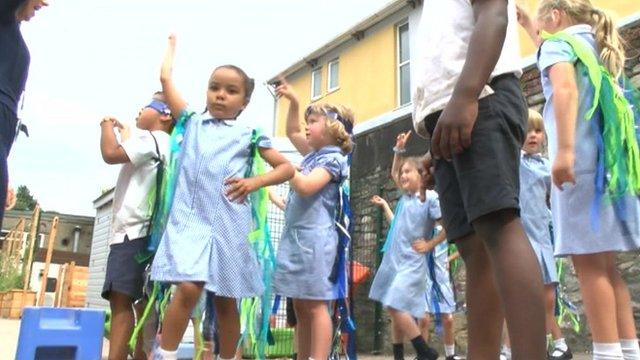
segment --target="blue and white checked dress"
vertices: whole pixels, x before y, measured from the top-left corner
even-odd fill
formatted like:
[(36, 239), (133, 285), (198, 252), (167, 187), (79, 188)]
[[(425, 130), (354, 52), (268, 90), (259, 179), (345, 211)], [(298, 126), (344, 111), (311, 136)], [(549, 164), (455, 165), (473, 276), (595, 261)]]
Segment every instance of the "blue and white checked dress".
[[(247, 239), (252, 226), (251, 205), (246, 201), (241, 204), (229, 201), (225, 194), (224, 180), (231, 177), (243, 177), (247, 168), (252, 134), (252, 129), (232, 121), (221, 121), (207, 116), (194, 116), (189, 122), (182, 145), (181, 161), (174, 198), (167, 225), (152, 265), (152, 280), (167, 282), (181, 282), (186, 281), (205, 282), (205, 289), (223, 297), (240, 298), (257, 296), (264, 292), (261, 274), (257, 259)], [(258, 147), (271, 148), (271, 141), (265, 136), (258, 139)]]
[(285, 226), (278, 249), (276, 270), (273, 277), (274, 293), (296, 299), (330, 300), (338, 298), (338, 294), (334, 291), (334, 285), (329, 278), (331, 274), (336, 257), (338, 239), (335, 218), (341, 183), (348, 177), (348, 159), (337, 146), (328, 146), (306, 155), (301, 165), (303, 174), (308, 174), (316, 168), (322, 168), (328, 171), (332, 180), (314, 195), (303, 197), (291, 189), (285, 211)]
[(554, 250), (549, 227), (552, 219), (551, 212), (547, 205), (547, 196), (551, 190), (550, 162), (540, 154), (529, 155), (523, 152), (521, 156), (520, 167), (520, 201), (521, 217), (524, 229), (536, 255), (541, 269), (544, 284), (558, 283), (555, 265)]
[(408, 313), (417, 318), (424, 317), (427, 307), (426, 293), (427, 287), (427, 259), (426, 254), (416, 252), (411, 246), (414, 241), (431, 238), (436, 220), (441, 218), (440, 204), (437, 193), (433, 191), (428, 191), (426, 200), (423, 204), (416, 195), (402, 195), (403, 205), (401, 211), (395, 215), (397, 218), (390, 239), (391, 243), (384, 255), (380, 266), (377, 271), (370, 289), (369, 298), (381, 302), (383, 306)]
[[(594, 209), (594, 198), (596, 194), (595, 182), (598, 154), (598, 131), (595, 127), (601, 120), (601, 111), (598, 109), (590, 120), (584, 120), (585, 115), (592, 105), (594, 96), (594, 89), (588, 77), (585, 66), (579, 61), (568, 43), (554, 41), (546, 41), (541, 45), (538, 61), (544, 95), (546, 100), (543, 116), (548, 136), (551, 163), (555, 159), (558, 141), (552, 85), (549, 76), (549, 70), (552, 65), (563, 62), (575, 64), (576, 78), (578, 90), (578, 115), (575, 132), (575, 160), (574, 169), (576, 184), (564, 184), (562, 192), (554, 185), (551, 192), (551, 208), (553, 220), (555, 256), (597, 253), (611, 251), (630, 251), (640, 248), (640, 199), (636, 196), (628, 195), (623, 199), (624, 207), (624, 222), (620, 218), (609, 200), (603, 198)], [(586, 43), (596, 52), (595, 38), (589, 25), (580, 24), (566, 28), (564, 31), (574, 35)]]

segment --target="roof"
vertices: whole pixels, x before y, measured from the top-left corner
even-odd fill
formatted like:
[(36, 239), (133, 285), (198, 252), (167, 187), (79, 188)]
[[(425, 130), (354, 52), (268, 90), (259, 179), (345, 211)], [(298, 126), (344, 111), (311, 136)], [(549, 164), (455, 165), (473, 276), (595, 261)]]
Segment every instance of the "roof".
[(363, 32), (382, 21), (389, 16), (408, 6), (415, 7), (421, 0), (393, 0), (386, 5), (381, 9), (377, 11), (346, 31), (336, 37), (318, 49), (305, 56), (267, 81), (270, 84), (276, 82), (279, 76), (287, 77), (308, 65), (310, 63), (353, 38), (358, 38), (362, 36)]

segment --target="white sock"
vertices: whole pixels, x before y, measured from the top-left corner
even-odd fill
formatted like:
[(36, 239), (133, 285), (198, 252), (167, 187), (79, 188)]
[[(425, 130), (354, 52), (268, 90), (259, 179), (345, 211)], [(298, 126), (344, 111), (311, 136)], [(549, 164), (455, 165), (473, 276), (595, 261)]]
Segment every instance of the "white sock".
[(597, 343), (593, 342), (593, 360), (624, 360), (622, 350), (621, 343)]
[(624, 360), (640, 360), (640, 346), (637, 339), (620, 339), (620, 342), (623, 354)]
[(511, 350), (511, 348), (505, 345), (503, 345), (501, 350), (501, 354), (504, 354), (507, 359), (511, 359), (512, 355)]
[(560, 338), (558, 339), (553, 341), (554, 343), (554, 347), (559, 349), (565, 351), (569, 348), (568, 347), (566, 343), (565, 338)]
[(155, 350), (155, 352), (154, 356), (159, 355), (160, 360), (177, 360), (177, 350), (173, 351), (171, 351), (165, 350), (159, 347)]
[(445, 356), (450, 356), (455, 355), (455, 344), (451, 344), (453, 345), (444, 345), (445, 352)]
[(226, 359), (222, 358), (219, 354), (217, 358), (219, 360), (234, 360), (235, 358), (233, 357), (229, 359)]

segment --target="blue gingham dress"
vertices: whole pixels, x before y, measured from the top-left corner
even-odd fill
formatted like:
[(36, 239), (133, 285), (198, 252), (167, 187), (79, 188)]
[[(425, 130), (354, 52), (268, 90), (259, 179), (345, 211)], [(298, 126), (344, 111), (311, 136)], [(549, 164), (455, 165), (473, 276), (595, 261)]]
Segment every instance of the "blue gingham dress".
[[(448, 267), (448, 243), (445, 241), (436, 246), (432, 251), (427, 254), (427, 264), (428, 272), (427, 276), (426, 295), (427, 307), (426, 312), (433, 314), (439, 313), (450, 314), (456, 312), (456, 303)], [(433, 280), (434, 278), (441, 293), (438, 293)], [(433, 275), (430, 271), (433, 266)]]
[(544, 284), (558, 283), (555, 265), (554, 250), (550, 230), (552, 218), (551, 212), (547, 205), (547, 196), (551, 190), (550, 162), (540, 154), (527, 154), (522, 152), (519, 171), (520, 175), (520, 200), (521, 218), (524, 229), (536, 255), (541, 269)]
[[(553, 220), (555, 256), (562, 256), (580, 254), (589, 254), (612, 251), (632, 251), (640, 248), (640, 200), (637, 196), (627, 195), (623, 200), (626, 212), (624, 221), (617, 215), (610, 201), (603, 199), (594, 207), (594, 199), (596, 195), (595, 178), (598, 155), (596, 124), (602, 120), (599, 108), (591, 119), (585, 120), (585, 115), (593, 103), (594, 89), (588, 77), (585, 66), (577, 58), (568, 43), (554, 41), (545, 41), (540, 48), (538, 62), (544, 95), (547, 101), (544, 107), (543, 116), (548, 136), (551, 163), (555, 159), (557, 148), (557, 134), (552, 84), (549, 77), (549, 70), (552, 65), (562, 62), (575, 64), (578, 93), (578, 115), (575, 132), (575, 160), (574, 171), (576, 184), (564, 184), (562, 192), (554, 185), (551, 192), (551, 208)], [(581, 24), (567, 27), (564, 31), (577, 36), (580, 40), (584, 41), (596, 52), (595, 38), (589, 25)]]
[(417, 318), (423, 317), (427, 308), (426, 294), (427, 262), (426, 254), (416, 252), (410, 245), (415, 241), (421, 239), (431, 239), (436, 220), (440, 219), (441, 215), (438, 195), (433, 191), (428, 191), (426, 200), (423, 204), (416, 195), (402, 195), (403, 205), (401, 211), (395, 215), (397, 218), (390, 238), (391, 242), (376, 273), (370, 289), (369, 298), (379, 302), (384, 306), (408, 313)]
[[(230, 177), (243, 177), (247, 168), (253, 129), (233, 122), (213, 119), (207, 115), (193, 117), (187, 125), (180, 156), (181, 164), (177, 180), (174, 198), (167, 225), (153, 262), (151, 276), (152, 280), (167, 282), (204, 282), (206, 290), (213, 292), (218, 296), (234, 298), (255, 297), (264, 291), (261, 273), (256, 256), (247, 239), (252, 226), (251, 206), (248, 201), (240, 204), (229, 201), (225, 194), (224, 180)], [(271, 148), (270, 139), (263, 136), (258, 139), (258, 147)]]
[(337, 146), (326, 146), (305, 156), (301, 165), (303, 175), (308, 174), (316, 168), (324, 168), (331, 176), (331, 181), (314, 195), (302, 197), (291, 188), (285, 211), (285, 225), (278, 248), (276, 269), (273, 278), (274, 293), (296, 299), (323, 300), (337, 299), (339, 295), (334, 290), (334, 285), (330, 278), (336, 257), (338, 239), (335, 218), (341, 183), (348, 177), (348, 159)]

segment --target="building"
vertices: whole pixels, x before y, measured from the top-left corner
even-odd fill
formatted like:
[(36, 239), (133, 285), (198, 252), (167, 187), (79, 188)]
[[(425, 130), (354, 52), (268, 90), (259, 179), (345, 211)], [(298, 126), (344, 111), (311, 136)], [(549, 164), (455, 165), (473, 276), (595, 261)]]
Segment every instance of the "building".
[[(352, 108), (357, 116), (354, 131), (355, 150), (351, 170), (351, 198), (355, 224), (352, 253), (355, 260), (375, 270), (381, 260), (380, 247), (384, 241), (387, 227), (379, 210), (370, 204), (369, 199), (374, 195), (380, 195), (393, 202), (400, 195), (390, 180), (389, 173), (393, 157), (392, 151), (397, 133), (413, 129), (411, 118), (411, 93), (410, 78), (412, 58), (411, 49), (415, 48), (417, 30), (422, 7), (421, 0), (393, 0), (381, 9), (281, 71), (268, 82), (275, 83), (280, 75), (284, 76), (300, 97), (301, 113), (305, 110), (305, 105), (317, 101), (343, 104)], [(360, 286), (355, 295), (355, 313), (358, 324), (358, 350), (364, 352), (379, 352), (390, 343), (384, 335), (388, 331), (381, 307), (367, 298), (369, 281)], [(616, 17), (630, 48), (627, 75), (640, 86), (640, 9), (636, 0), (591, 0), (595, 5), (609, 10)], [(540, 108), (544, 101), (534, 55), (535, 50), (524, 32), (520, 29), (522, 64), (525, 73), (522, 79), (523, 88), (530, 106)], [(285, 136), (288, 100), (278, 100), (275, 105), (274, 136)], [(408, 155), (421, 155), (428, 149), (428, 144), (414, 136), (408, 145)], [(517, 0), (518, 4), (533, 11), (538, 0)]]

